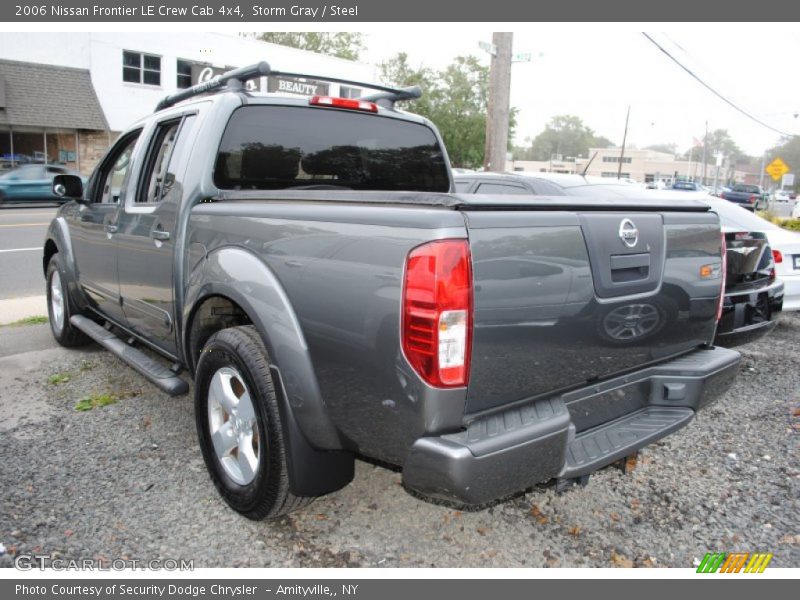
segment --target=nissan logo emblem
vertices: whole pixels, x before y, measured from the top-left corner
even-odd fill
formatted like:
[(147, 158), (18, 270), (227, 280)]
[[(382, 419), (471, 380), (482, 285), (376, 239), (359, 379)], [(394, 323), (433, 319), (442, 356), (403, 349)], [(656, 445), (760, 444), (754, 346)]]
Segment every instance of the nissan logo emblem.
[(639, 231), (635, 224), (631, 220), (626, 218), (620, 222), (619, 231), (619, 236), (624, 245), (632, 249), (637, 245), (639, 237)]

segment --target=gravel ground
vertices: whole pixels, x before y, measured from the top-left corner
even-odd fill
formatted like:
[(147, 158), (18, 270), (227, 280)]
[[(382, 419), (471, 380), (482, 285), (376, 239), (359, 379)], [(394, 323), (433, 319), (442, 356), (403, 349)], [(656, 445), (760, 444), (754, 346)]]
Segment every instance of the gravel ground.
[[(629, 475), (611, 467), (592, 476), (588, 486), (557, 495), (552, 487), (538, 489), (478, 511), (464, 511), (419, 499), (402, 488), (399, 473), (358, 460), (354, 482), (342, 491), (320, 499), (302, 512), (271, 522), (254, 523), (240, 517), (220, 501), (205, 471), (196, 440), (191, 399), (166, 397), (107, 353), (96, 350), (72, 351), (56, 348), (0, 358), (0, 543), (6, 548), (0, 566), (11, 566), (15, 553), (43, 552), (62, 558), (194, 559), (194, 567), (263, 566), (269, 567), (310, 566), (560, 567), (607, 566), (688, 567), (709, 551), (773, 551), (772, 567), (800, 566), (800, 470), (797, 463), (800, 428), (800, 315), (786, 314), (771, 337), (742, 348), (743, 368), (733, 389), (686, 428), (643, 451), (637, 468)], [(85, 411), (75, 411), (76, 402), (93, 394), (98, 401), (106, 393), (112, 403)]]

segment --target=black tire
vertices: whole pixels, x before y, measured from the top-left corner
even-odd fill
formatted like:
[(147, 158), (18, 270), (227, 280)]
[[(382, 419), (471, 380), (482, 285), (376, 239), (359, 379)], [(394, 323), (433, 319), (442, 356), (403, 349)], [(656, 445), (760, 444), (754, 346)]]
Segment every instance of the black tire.
[[(290, 493), (285, 448), (278, 403), (270, 371), (267, 350), (254, 326), (238, 326), (219, 331), (210, 337), (203, 348), (196, 370), (195, 385), (195, 417), (200, 447), (211, 479), (222, 497), (233, 509), (249, 519), (258, 520), (278, 517), (307, 506), (314, 498), (296, 496)], [(214, 404), (210, 387), (216, 373), (233, 369), (240, 377), (250, 397), (257, 427), (258, 443), (258, 462), (251, 481), (238, 484), (226, 470), (214, 447), (212, 440), (211, 408)]]
[[(79, 314), (71, 298), (66, 284), (65, 269), (60, 255), (56, 253), (51, 258), (48, 265), (46, 276), (46, 291), (49, 321), (52, 334), (56, 341), (64, 347), (74, 347), (84, 345), (92, 341), (84, 333), (70, 324), (70, 315)], [(58, 275), (56, 285), (61, 291), (61, 302), (62, 310), (59, 317), (54, 303), (53, 292), (53, 279)]]

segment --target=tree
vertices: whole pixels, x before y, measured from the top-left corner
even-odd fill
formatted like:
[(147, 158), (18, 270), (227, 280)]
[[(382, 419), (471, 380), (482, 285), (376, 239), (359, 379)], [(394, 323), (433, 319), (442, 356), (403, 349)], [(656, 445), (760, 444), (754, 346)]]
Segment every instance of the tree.
[(265, 32), (255, 35), (259, 40), (280, 45), (287, 46), (350, 60), (359, 60), (362, 52), (366, 49), (363, 38), (363, 34), (351, 32)]
[[(382, 80), (388, 84), (400, 87), (419, 85), (423, 90), (423, 96), (412, 103), (403, 103), (413, 112), (429, 119), (436, 125), (442, 136), (452, 164), (459, 167), (478, 168), (483, 164), (488, 93), (488, 68), (480, 64), (474, 56), (458, 57), (443, 70), (437, 71), (421, 66), (416, 68), (409, 64), (407, 53), (401, 53), (380, 65)], [(511, 135), (516, 122), (516, 112), (513, 108), (509, 126)]]
[(543, 161), (550, 160), (553, 155), (558, 155), (574, 157), (581, 156), (587, 156), (590, 148), (595, 147), (601, 148), (612, 147), (613, 143), (605, 137), (596, 135), (592, 129), (586, 126), (579, 117), (572, 115), (559, 115), (551, 118), (545, 129), (531, 141), (528, 147), (519, 148), (515, 158), (523, 160), (536, 160)]

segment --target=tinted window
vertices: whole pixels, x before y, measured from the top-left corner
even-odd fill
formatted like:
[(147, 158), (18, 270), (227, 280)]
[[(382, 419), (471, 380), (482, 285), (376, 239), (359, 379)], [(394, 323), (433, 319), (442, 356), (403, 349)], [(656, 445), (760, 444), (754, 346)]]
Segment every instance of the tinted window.
[(515, 195), (531, 195), (531, 192), (524, 188), (512, 185), (493, 183), (481, 183), (476, 192), (478, 194), (492, 194)]
[(760, 193), (758, 186), (750, 185), (736, 185), (733, 187), (733, 191), (737, 192), (750, 193), (755, 194)]
[(215, 167), (214, 182), (221, 189), (287, 189), (298, 187), (323, 185), (362, 190), (404, 190), (448, 192), (450, 184), (443, 153), (431, 129), (423, 125), (369, 114), (332, 109), (272, 106), (251, 106), (241, 108), (234, 112), (223, 136)]

